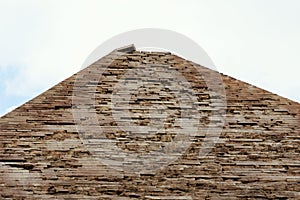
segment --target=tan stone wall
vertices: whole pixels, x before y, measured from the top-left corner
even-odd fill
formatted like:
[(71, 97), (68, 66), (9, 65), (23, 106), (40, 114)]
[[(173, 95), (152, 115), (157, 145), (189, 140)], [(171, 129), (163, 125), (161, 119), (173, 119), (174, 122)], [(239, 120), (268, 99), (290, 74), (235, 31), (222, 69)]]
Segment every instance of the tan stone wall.
[[(222, 77), (226, 91), (227, 105), (225, 124), (219, 139), (212, 151), (207, 156), (201, 157), (197, 156), (206, 135), (200, 130), (194, 138), (190, 147), (172, 163), (160, 170), (150, 173), (139, 174), (117, 171), (101, 163), (83, 144), (76, 129), (72, 111), (72, 105), (73, 85), (76, 79), (74, 75), (0, 119), (0, 199), (300, 199), (300, 104), (224, 75)], [(211, 101), (202, 73), (217, 73), (168, 53), (134, 52), (119, 56), (105, 71), (97, 88), (95, 109), (98, 116), (99, 125), (108, 126), (106, 137), (117, 140), (116, 145), (125, 151), (136, 153), (159, 148), (165, 143), (172, 142), (175, 136), (170, 133), (156, 134), (143, 140), (146, 145), (140, 146), (140, 141), (123, 132), (114, 131), (116, 127), (108, 107), (109, 97), (101, 94), (110, 94), (114, 85), (127, 70), (149, 63), (166, 65), (180, 72), (191, 84), (199, 101), (198, 108), (201, 113), (201, 126), (206, 129), (212, 109), (210, 105)], [(172, 114), (178, 117), (176, 98), (152, 82), (153, 93), (141, 89), (138, 93), (143, 98), (135, 104), (153, 104), (160, 101), (167, 102), (176, 109)], [(110, 62), (111, 56), (100, 60), (79, 73), (86, 73), (95, 74)], [(133, 110), (134, 114), (140, 112), (142, 117), (135, 121), (140, 124), (147, 124), (149, 119), (139, 110)], [(174, 122), (170, 117), (166, 125), (171, 127)], [(197, 73), (196, 67), (201, 67), (201, 73)], [(91, 86), (98, 83), (92, 81)]]

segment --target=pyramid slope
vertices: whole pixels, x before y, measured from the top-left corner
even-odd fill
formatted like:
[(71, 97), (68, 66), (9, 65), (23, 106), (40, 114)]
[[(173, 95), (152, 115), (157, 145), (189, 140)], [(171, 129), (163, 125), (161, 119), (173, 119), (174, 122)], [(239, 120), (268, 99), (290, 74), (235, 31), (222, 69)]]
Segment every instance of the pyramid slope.
[[(197, 157), (198, 153), (203, 142), (203, 133), (199, 132), (192, 144), (183, 155), (174, 162), (155, 173), (137, 175), (125, 172), (121, 173), (99, 162), (82, 142), (76, 129), (72, 111), (72, 96), (77, 73), (69, 78), (8, 114), (0, 119), (0, 199), (62, 199), (66, 198), (81, 199), (163, 199), (179, 199), (184, 197), (196, 199), (213, 198), (219, 199), (280, 198), (296, 198), (300, 196), (300, 148), (300, 104), (276, 95), (228, 76), (222, 75), (224, 85), (226, 93), (227, 106), (225, 123), (220, 138), (212, 151), (206, 157)], [(159, 52), (140, 52), (134, 51), (121, 56), (116, 59), (113, 53), (101, 59), (79, 73), (97, 74), (102, 67), (112, 62), (111, 67), (102, 75), (101, 85), (97, 87), (95, 111), (100, 115), (99, 124), (114, 127), (111, 118), (104, 108), (108, 105), (103, 103), (106, 99), (100, 94), (111, 93), (111, 80), (117, 81), (120, 71), (134, 68), (142, 64), (155, 63), (169, 65), (184, 73), (188, 80), (196, 82), (194, 86), (204, 107), (203, 116), (209, 116), (210, 111), (207, 88), (201, 74), (196, 73), (192, 68), (201, 67), (201, 73), (217, 73), (171, 54)], [(116, 133), (107, 135), (113, 138), (121, 138), (126, 141), (118, 143), (119, 147), (132, 151), (136, 149), (129, 149), (136, 144), (127, 138)], [(149, 139), (159, 143), (168, 142), (169, 134)]]

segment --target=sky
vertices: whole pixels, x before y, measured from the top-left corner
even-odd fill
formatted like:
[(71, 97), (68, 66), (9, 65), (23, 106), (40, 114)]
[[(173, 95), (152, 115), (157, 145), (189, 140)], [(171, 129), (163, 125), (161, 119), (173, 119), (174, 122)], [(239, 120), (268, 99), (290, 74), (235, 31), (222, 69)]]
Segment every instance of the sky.
[(121, 33), (141, 28), (158, 28), (171, 30), (183, 34), (196, 42), (205, 50), (216, 66), (218, 71), (298, 102), (300, 102), (300, 83), (299, 79), (300, 69), (300, 61), (299, 57), (300, 47), (300, 1), (296, 0), (191, 0), (153, 0), (149, 1), (141, 0), (80, 0), (0, 0), (0, 116), (23, 104), (78, 71), (86, 59), (95, 48), (112, 37)]

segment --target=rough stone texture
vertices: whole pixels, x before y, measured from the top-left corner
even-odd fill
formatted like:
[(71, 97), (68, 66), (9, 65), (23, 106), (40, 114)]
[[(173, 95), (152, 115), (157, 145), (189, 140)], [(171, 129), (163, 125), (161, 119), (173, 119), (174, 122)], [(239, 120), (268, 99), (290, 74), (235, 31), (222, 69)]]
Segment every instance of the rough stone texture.
[[(117, 171), (99, 162), (81, 141), (73, 120), (72, 107), (73, 84), (76, 78), (76, 74), (69, 78), (0, 119), (0, 199), (300, 199), (300, 104), (276, 95), (228, 76), (222, 75), (226, 91), (227, 105), (225, 125), (215, 148), (205, 157), (197, 157), (206, 134), (200, 130), (194, 138), (191, 146), (178, 159), (162, 169), (152, 173), (137, 174)], [(142, 52), (134, 51), (115, 58), (114, 53), (101, 59), (79, 73), (93, 74), (97, 77), (98, 72), (112, 60), (116, 59), (104, 71), (100, 81), (92, 80), (86, 87), (97, 86), (95, 109), (100, 125), (108, 127), (106, 134), (108, 138), (115, 139), (119, 148), (134, 153), (154, 150), (161, 147), (163, 143), (171, 142), (174, 137), (171, 133), (155, 134), (143, 139), (144, 144), (124, 132), (112, 131), (116, 127), (109, 108), (110, 98), (114, 86), (127, 70), (147, 64), (157, 64), (164, 65), (180, 72), (192, 85), (198, 100), (198, 109), (203, 117), (201, 123), (204, 128), (207, 124), (212, 108), (210, 104), (212, 98), (208, 93), (206, 83), (194, 67), (200, 67), (202, 73), (218, 73), (168, 53), (158, 52)], [(134, 103), (138, 106), (165, 102), (173, 113), (173, 117), (167, 119), (166, 126), (171, 127), (174, 122), (174, 117), (178, 116), (176, 97), (150, 81), (148, 87), (139, 89)], [(135, 120), (137, 124), (148, 125), (149, 119), (145, 110), (132, 109), (132, 113), (139, 115)]]

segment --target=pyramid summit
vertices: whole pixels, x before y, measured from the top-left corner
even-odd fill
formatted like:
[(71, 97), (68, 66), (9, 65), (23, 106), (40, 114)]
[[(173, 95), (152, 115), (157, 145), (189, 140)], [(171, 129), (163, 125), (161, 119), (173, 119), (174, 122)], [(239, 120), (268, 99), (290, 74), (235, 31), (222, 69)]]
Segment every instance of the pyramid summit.
[[(296, 199), (300, 197), (300, 153), (299, 149), (300, 137), (300, 104), (249, 84), (217, 72), (167, 52), (149, 52), (137, 51), (133, 44), (116, 50), (6, 115), (0, 118), (0, 199)], [(220, 77), (221, 85), (214, 78)]]

